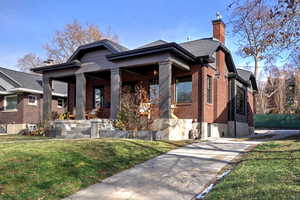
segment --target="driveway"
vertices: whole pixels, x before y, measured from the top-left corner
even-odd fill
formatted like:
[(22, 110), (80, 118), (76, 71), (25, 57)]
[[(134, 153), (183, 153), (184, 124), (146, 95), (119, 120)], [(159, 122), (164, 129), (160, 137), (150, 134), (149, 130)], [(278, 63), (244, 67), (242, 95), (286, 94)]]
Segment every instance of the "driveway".
[(220, 170), (233, 160), (237, 156), (260, 142), (248, 141), (236, 141), (229, 139), (219, 139), (205, 142), (196, 143), (180, 148), (176, 149), (124, 171), (108, 178), (99, 183), (92, 185), (87, 188), (82, 190), (64, 200), (153, 200), (187, 200), (191, 199), (197, 194), (201, 192), (209, 183), (213, 181)]

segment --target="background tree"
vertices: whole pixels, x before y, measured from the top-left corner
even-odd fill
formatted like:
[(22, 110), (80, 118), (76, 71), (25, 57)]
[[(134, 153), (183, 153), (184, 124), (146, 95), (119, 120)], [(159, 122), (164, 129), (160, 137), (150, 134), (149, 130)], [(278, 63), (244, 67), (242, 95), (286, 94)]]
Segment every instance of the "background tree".
[(43, 63), (43, 62), (39, 57), (32, 53), (30, 53), (25, 55), (17, 61), (17, 67), (22, 71), (26, 72), (30, 72), (29, 70), (32, 68), (38, 67), (44, 64)]
[(280, 59), (281, 63), (288, 61), (291, 57), (293, 55), (299, 58), (300, 54), (300, 43), (299, 45), (300, 37), (300, 0), (274, 0), (270, 1), (264, 0), (238, 0), (232, 2), (229, 7), (231, 12), (230, 17), (231, 18), (230, 22), (232, 25), (232, 32), (238, 46), (240, 55), (245, 58), (250, 56), (253, 60), (254, 64), (254, 73), (258, 81), (259, 79), (261, 67), (260, 65), (263, 61), (266, 67), (273, 64)]
[(89, 24), (83, 25), (78, 21), (76, 20), (69, 24), (66, 24), (62, 30), (56, 31), (51, 42), (47, 42), (43, 47), (46, 52), (46, 58), (44, 59), (39, 57), (32, 53), (27, 54), (23, 57), (18, 60), (18, 64), (17, 66), (20, 70), (25, 71), (29, 71), (30, 68), (38, 67), (42, 64), (41, 60), (52, 60), (53, 64), (57, 64), (65, 62), (79, 46), (89, 43), (104, 39), (110, 39), (117, 42), (118, 38), (117, 35), (113, 34), (110, 29), (105, 33), (101, 32), (98, 26)]
[(243, 58), (252, 57), (254, 64), (254, 73), (255, 77), (259, 80), (259, 72), (260, 68), (258, 63), (266, 58), (266, 54), (271, 46), (266, 38), (268, 37), (269, 33), (268, 21), (270, 20), (269, 10), (264, 1), (258, 0), (244, 0), (242, 1), (236, 1), (230, 6), (231, 10), (231, 16), (232, 31), (233, 35), (236, 40), (239, 49), (239, 53)]

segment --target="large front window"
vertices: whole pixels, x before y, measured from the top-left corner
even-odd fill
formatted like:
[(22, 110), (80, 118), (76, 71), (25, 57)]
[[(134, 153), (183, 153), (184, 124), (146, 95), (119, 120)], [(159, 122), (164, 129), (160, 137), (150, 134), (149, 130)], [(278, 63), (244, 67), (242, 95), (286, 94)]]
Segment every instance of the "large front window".
[(95, 87), (94, 90), (94, 108), (99, 108), (104, 106), (104, 91), (103, 87)]
[(192, 77), (190, 76), (185, 76), (187, 77), (182, 77), (176, 78), (176, 103), (191, 103), (192, 101)]
[(4, 110), (16, 110), (17, 108), (17, 95), (12, 95), (10, 96), (5, 96), (4, 106)]

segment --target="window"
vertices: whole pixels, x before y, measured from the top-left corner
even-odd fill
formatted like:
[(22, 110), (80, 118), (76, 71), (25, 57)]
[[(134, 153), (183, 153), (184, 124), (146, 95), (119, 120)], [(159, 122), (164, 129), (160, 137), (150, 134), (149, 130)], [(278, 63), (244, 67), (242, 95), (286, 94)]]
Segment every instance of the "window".
[(60, 98), (57, 100), (57, 107), (59, 108), (63, 108), (64, 106), (64, 99)]
[(28, 105), (37, 105), (37, 96), (33, 95), (28, 95)]
[(212, 101), (212, 77), (211, 76), (207, 76), (207, 103), (210, 103), (211, 105)]
[(245, 90), (243, 88), (239, 87), (237, 87), (236, 102), (236, 112), (239, 114), (245, 114)]
[(212, 125), (213, 124), (209, 123), (207, 125), (207, 137), (211, 137), (212, 133), (211, 135), (212, 131)]
[(12, 95), (10, 96), (5, 96), (4, 106), (4, 110), (8, 111), (11, 110), (16, 110), (17, 108), (17, 95)]
[(95, 108), (105, 107), (104, 106), (104, 88), (102, 87), (95, 87), (94, 89), (93, 106)]
[(159, 88), (158, 79), (154, 79), (150, 81), (149, 90), (149, 94), (150, 102), (153, 104), (157, 104), (159, 101)]
[(186, 76), (188, 77), (182, 77), (176, 78), (176, 103), (191, 103), (192, 101), (192, 77), (190, 76)]

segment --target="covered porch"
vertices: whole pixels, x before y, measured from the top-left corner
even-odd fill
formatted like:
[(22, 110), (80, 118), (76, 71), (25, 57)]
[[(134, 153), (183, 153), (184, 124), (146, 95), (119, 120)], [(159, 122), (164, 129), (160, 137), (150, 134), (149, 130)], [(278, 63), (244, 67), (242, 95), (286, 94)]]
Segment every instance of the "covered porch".
[[(109, 69), (95, 70), (88, 70), (83, 68), (83, 63), (78, 63), (82, 67), (78, 68), (51, 72), (52, 73), (44, 73), (43, 79), (44, 91), (44, 105), (43, 116), (45, 121), (50, 120), (52, 110), (50, 101), (51, 97), (51, 84), (52, 80), (62, 81), (68, 83), (68, 94), (67, 109), (73, 119), (82, 120), (96, 118), (105, 118), (116, 119), (120, 107), (122, 88), (127, 87), (134, 89), (136, 85), (141, 85), (148, 93), (149, 99), (154, 98), (158, 100), (151, 105), (155, 108), (156, 112), (151, 115), (155, 118), (163, 118), (170, 119), (176, 117), (180, 119), (197, 119), (198, 109), (193, 109), (200, 100), (195, 86), (199, 86), (197, 76), (193, 75), (192, 71), (188, 65), (177, 60), (171, 57), (167, 57), (166, 59), (140, 63), (137, 59), (131, 59), (129, 64), (128, 60), (124, 62), (118, 62), (117, 67)], [(156, 94), (152, 94), (152, 88), (156, 88)], [(197, 84), (193, 83), (197, 80)]]

